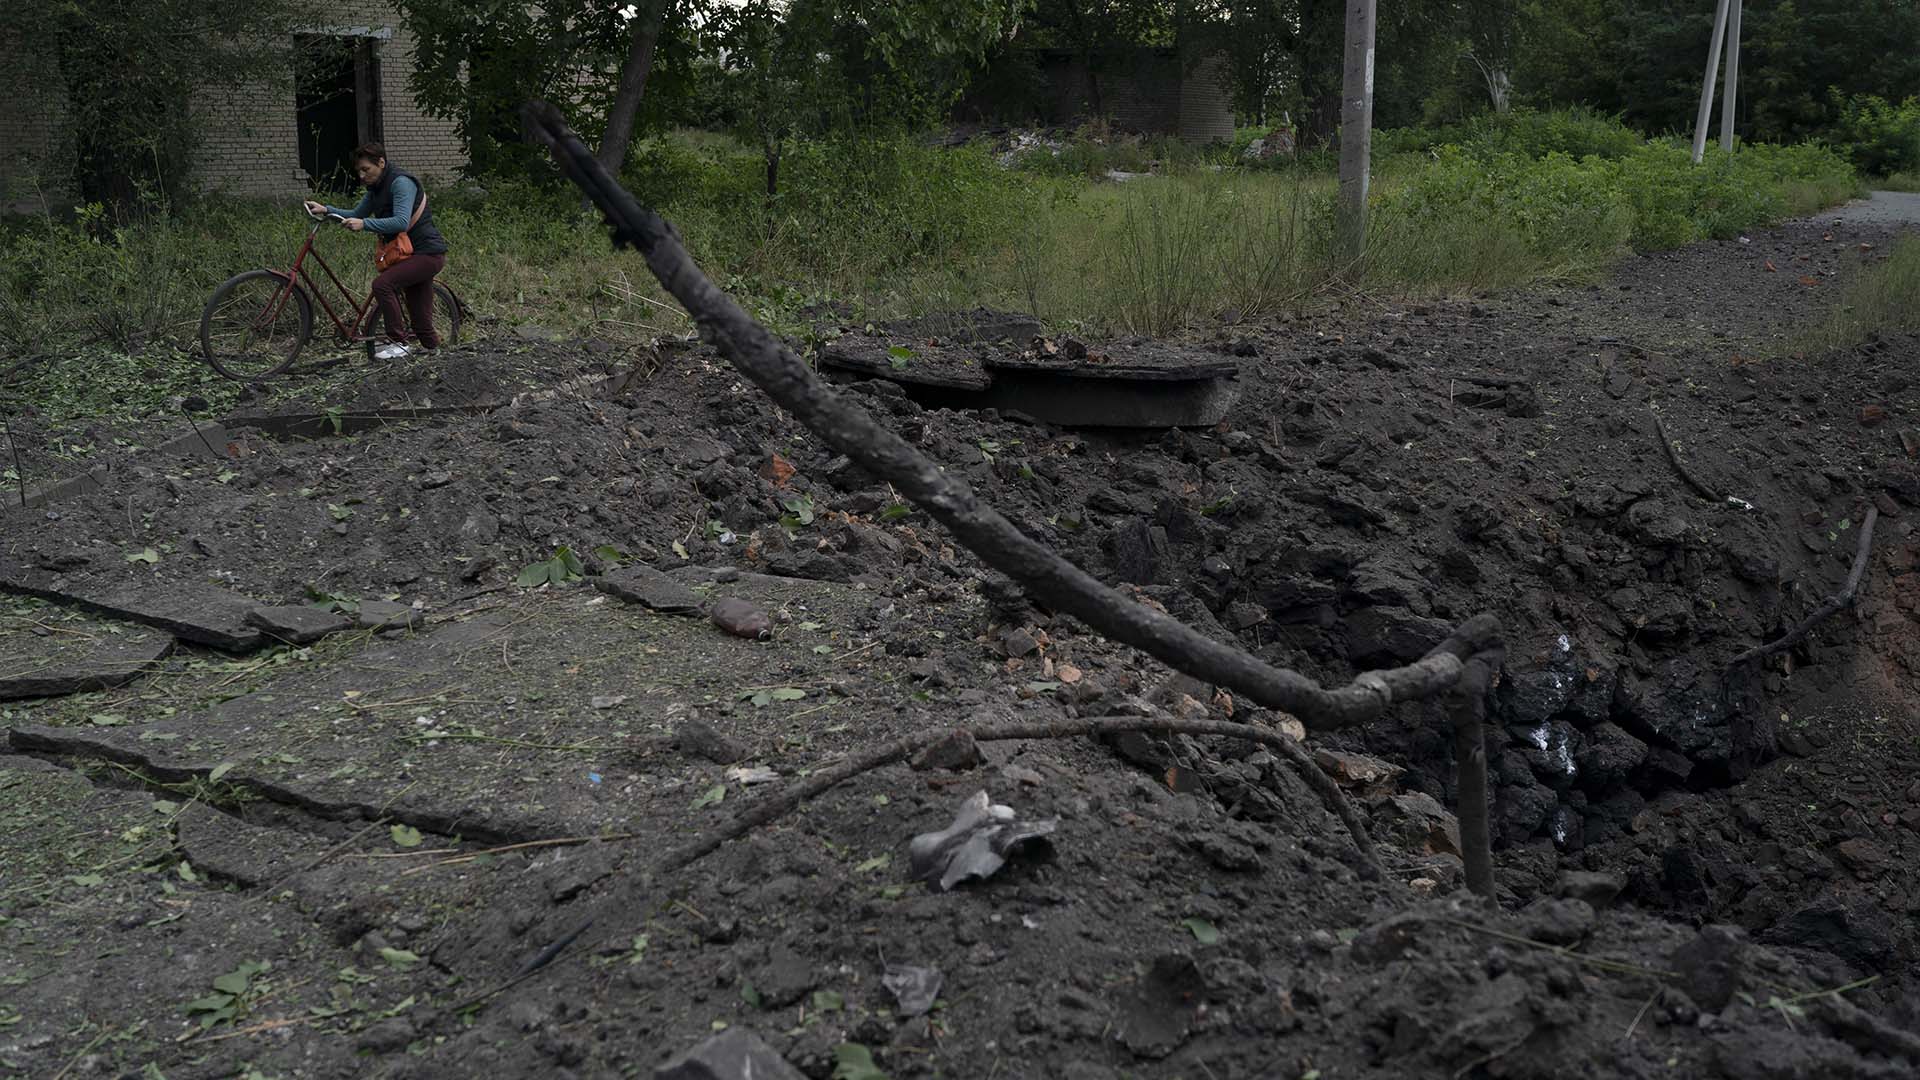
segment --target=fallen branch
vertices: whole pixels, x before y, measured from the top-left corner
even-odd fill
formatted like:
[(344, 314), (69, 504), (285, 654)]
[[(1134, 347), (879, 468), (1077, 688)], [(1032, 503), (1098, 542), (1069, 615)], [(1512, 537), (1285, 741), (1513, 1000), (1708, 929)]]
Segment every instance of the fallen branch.
[(702, 334), (739, 371), (821, 439), (923, 507), (987, 565), (1018, 580), (1051, 609), (1074, 616), (1107, 638), (1139, 648), (1170, 666), (1268, 707), (1293, 714), (1311, 729), (1329, 730), (1376, 718), (1397, 702), (1431, 697), (1453, 686), (1465, 658), (1492, 645), (1500, 628), (1491, 616), (1478, 616), (1459, 626), (1443, 647), (1411, 666), (1363, 674), (1348, 686), (1332, 690), (1293, 670), (1276, 668), (1121, 595), (1028, 536), (979, 499), (958, 474), (945, 471), (857, 406), (823, 385), (805, 363), (703, 275), (668, 222), (642, 206), (609, 175), (548, 103), (532, 102), (522, 111), (530, 137), (549, 148), (559, 165), (605, 214), (616, 244), (639, 249), (665, 290), (692, 314)]
[(722, 844), (780, 816), (846, 780), (885, 765), (907, 759), (928, 746), (960, 734), (978, 742), (1092, 736), (1142, 731), (1241, 738), (1276, 749), (1314, 790), (1347, 828), (1363, 860), (1363, 874), (1373, 880), (1383, 880), (1385, 873), (1367, 830), (1336, 783), (1311, 760), (1298, 742), (1276, 730), (1228, 721), (1119, 716), (1045, 722), (1015, 723), (922, 732), (848, 758), (816, 772), (743, 810), (718, 828), (664, 853), (657, 863), (656, 874), (674, 873), (719, 848)]
[(1487, 759), (1484, 733), (1487, 698), (1494, 670), (1499, 667), (1502, 657), (1494, 652), (1471, 657), (1453, 691), (1452, 719), (1458, 792), (1456, 808), (1467, 885), (1474, 894), (1490, 901), (1496, 897), (1490, 844)]
[(1744, 652), (1732, 659), (1726, 667), (1730, 671), (1746, 663), (1759, 660), (1792, 647), (1806, 638), (1814, 627), (1827, 618), (1854, 604), (1868, 564), (1878, 512), (1877, 508), (1870, 506), (1861, 527), (1855, 558), (1847, 580), (1843, 588), (1779, 639)]
[[(1120, 716), (935, 730), (908, 736), (826, 767), (762, 799), (713, 830), (663, 854), (637, 883), (637, 891), (648, 892), (659, 879), (689, 866), (735, 838), (773, 820), (853, 777), (909, 758), (924, 748), (960, 735), (977, 742), (1093, 736), (1141, 731), (1240, 738), (1276, 749), (1343, 822), (1362, 858), (1362, 876), (1371, 881), (1385, 880), (1385, 870), (1363, 822), (1332, 778), (1316, 765), (1296, 740), (1275, 730), (1227, 721)], [(458, 1005), (455, 1012), (476, 1006), (537, 973), (597, 922), (608, 906), (621, 907), (631, 901), (628, 892), (602, 897), (579, 925), (541, 950), (509, 979)]]
[(1689, 486), (1708, 500), (1717, 503), (1730, 501), (1726, 497), (1716, 492), (1697, 477), (1681, 459), (1659, 413), (1650, 409), (1653, 420), (1660, 443), (1674, 469)]

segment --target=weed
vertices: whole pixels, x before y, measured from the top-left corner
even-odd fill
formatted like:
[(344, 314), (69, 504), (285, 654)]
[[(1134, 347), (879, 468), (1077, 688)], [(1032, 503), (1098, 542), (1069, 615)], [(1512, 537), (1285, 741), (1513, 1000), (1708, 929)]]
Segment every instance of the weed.
[(1885, 260), (1861, 272), (1845, 285), (1843, 292), (1824, 320), (1810, 328), (1794, 342), (1795, 351), (1818, 352), (1849, 348), (1885, 334), (1920, 331), (1920, 307), (1914, 300), (1920, 293), (1920, 239), (1908, 237), (1898, 240)]

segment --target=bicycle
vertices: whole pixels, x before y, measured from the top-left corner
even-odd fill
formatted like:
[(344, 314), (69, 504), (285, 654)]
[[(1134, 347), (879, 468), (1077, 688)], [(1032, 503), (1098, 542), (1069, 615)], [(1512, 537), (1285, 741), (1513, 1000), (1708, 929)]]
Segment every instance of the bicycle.
[[(267, 268), (245, 271), (218, 285), (205, 307), (200, 324), (200, 341), (204, 358), (215, 371), (228, 378), (251, 383), (281, 375), (291, 367), (313, 334), (313, 300), (318, 298), (342, 345), (364, 344), (371, 361), (378, 335), (359, 332), (376, 314), (372, 292), (360, 299), (343, 283), (315, 246), (316, 233), (329, 220), (345, 222), (338, 214), (308, 215), (314, 222), (291, 266), (284, 270)], [(432, 282), (434, 324), (444, 345), (456, 344), (466, 310), (452, 289), (437, 279)], [(309, 257), (319, 266), (344, 305), (339, 312), (307, 268)]]

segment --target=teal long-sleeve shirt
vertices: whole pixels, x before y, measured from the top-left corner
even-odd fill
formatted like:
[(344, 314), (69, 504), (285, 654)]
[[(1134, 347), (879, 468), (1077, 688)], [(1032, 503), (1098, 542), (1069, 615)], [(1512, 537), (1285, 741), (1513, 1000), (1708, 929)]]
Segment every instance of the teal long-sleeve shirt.
[(386, 236), (394, 236), (406, 231), (417, 195), (417, 186), (405, 176), (396, 176), (392, 182), (393, 214), (387, 217), (369, 218), (364, 217), (371, 208), (372, 198), (371, 193), (363, 197), (357, 206), (351, 209), (328, 206), (327, 211), (345, 217), (363, 217), (365, 229)]

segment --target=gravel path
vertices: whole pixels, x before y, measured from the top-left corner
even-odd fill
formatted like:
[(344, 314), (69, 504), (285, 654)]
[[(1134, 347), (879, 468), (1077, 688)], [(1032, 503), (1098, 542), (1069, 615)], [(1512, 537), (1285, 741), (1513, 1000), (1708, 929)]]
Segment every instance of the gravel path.
[(1837, 220), (1863, 224), (1910, 225), (1920, 226), (1920, 193), (1872, 191), (1866, 199), (1854, 200), (1818, 217), (1830, 216)]

